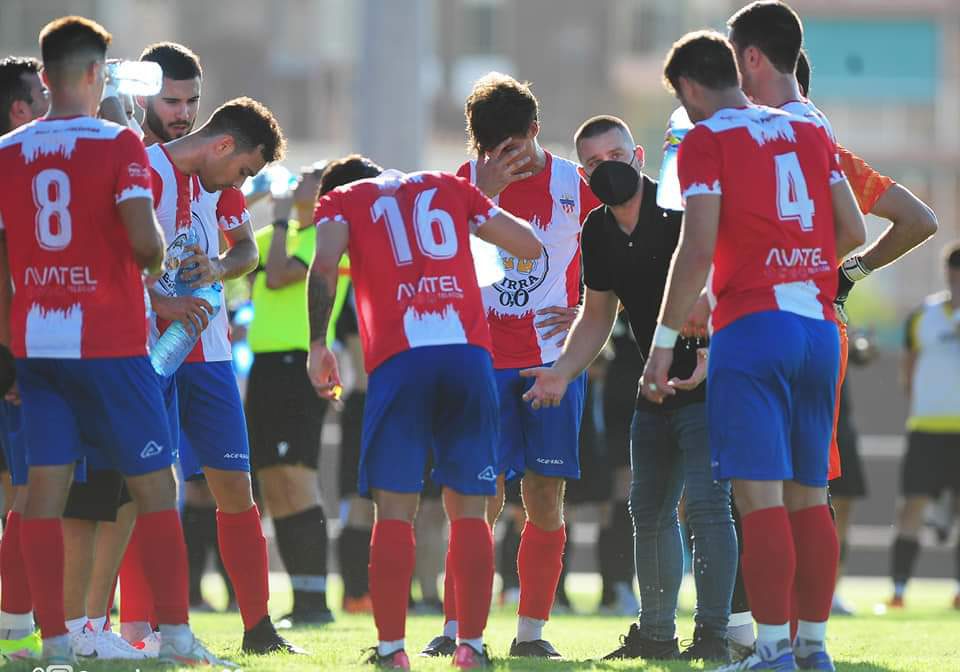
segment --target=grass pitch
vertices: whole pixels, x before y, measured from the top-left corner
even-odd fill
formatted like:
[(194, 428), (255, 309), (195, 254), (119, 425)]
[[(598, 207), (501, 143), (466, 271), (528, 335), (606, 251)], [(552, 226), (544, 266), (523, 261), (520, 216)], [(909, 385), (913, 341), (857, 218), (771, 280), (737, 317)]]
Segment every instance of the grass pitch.
[[(877, 615), (874, 608), (888, 597), (889, 581), (876, 579), (846, 579), (840, 591), (858, 610), (857, 617), (832, 619), (829, 632), (830, 649), (841, 672), (941, 672), (960, 671), (960, 612), (951, 608), (955, 584), (949, 581), (913, 581), (907, 593), (907, 609)], [(288, 638), (311, 652), (307, 657), (278, 656), (256, 657), (238, 655), (241, 627), (239, 614), (194, 614), (191, 619), (196, 632), (214, 651), (253, 672), (293, 672), (319, 670), (371, 669), (359, 664), (362, 649), (375, 645), (375, 632), (371, 616), (338, 614), (338, 622), (326, 627), (288, 631)], [(515, 608), (494, 608), (485, 638), (495, 658), (495, 670), (640, 670), (655, 672), (705, 669), (703, 664), (623, 662), (600, 662), (596, 660), (618, 646), (618, 637), (628, 629), (630, 618), (586, 615), (559, 615), (551, 619), (544, 634), (567, 658), (560, 662), (530, 661), (505, 657), (515, 630)], [(451, 670), (448, 660), (425, 659), (414, 656), (441, 629), (440, 616), (409, 616), (406, 643), (414, 670)], [(576, 608), (586, 613), (597, 603), (598, 578), (588, 575), (574, 575), (568, 579)], [(86, 661), (72, 671), (140, 672), (168, 669), (157, 664), (105, 663)], [(692, 635), (693, 588), (687, 580), (681, 600), (681, 612), (678, 619), (681, 640)], [(290, 606), (289, 583), (276, 576), (271, 611), (277, 616)], [(4, 670), (34, 672), (36, 666), (20, 663), (7, 665)], [(331, 604), (338, 604), (339, 589), (336, 585), (331, 594)], [(218, 594), (212, 580), (205, 585), (209, 594)], [(50, 672), (69, 672), (59, 668)]]

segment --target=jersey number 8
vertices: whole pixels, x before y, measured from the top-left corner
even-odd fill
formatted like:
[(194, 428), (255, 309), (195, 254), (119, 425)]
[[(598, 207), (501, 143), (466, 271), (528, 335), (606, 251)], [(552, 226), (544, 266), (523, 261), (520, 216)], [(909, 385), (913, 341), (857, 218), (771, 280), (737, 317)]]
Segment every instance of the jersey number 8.
[(33, 194), (35, 203), (38, 209), (36, 216), (36, 234), (38, 242), (43, 249), (51, 251), (60, 251), (68, 246), (72, 237), (72, 219), (68, 208), (71, 198), (69, 177), (64, 171), (56, 169), (45, 169), (37, 174), (33, 181)]
[[(415, 200), (414, 221), (414, 229), (419, 249), (425, 256), (439, 260), (452, 258), (457, 254), (458, 244), (454, 222), (450, 214), (443, 209), (429, 209), (437, 188), (431, 188), (418, 193)], [(375, 222), (385, 217), (388, 231), (396, 263), (401, 266), (411, 264), (413, 257), (403, 218), (396, 198), (392, 196), (381, 196), (374, 202), (371, 212)]]

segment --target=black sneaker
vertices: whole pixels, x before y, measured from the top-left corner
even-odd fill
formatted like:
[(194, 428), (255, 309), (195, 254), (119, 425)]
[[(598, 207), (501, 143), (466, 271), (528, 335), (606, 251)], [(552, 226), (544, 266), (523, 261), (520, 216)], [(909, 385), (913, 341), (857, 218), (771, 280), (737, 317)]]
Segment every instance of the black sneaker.
[(634, 659), (639, 658), (650, 660), (679, 660), (680, 654), (677, 639), (662, 641), (647, 639), (640, 636), (638, 624), (632, 623), (627, 635), (621, 635), (620, 640), (621, 646), (602, 659), (606, 660)]
[(547, 641), (542, 639), (538, 640), (523, 642), (518, 642), (516, 638), (512, 641), (509, 653), (510, 657), (524, 657), (539, 658), (562, 659), (562, 655)]
[(385, 669), (400, 669), (409, 670), (410, 666), (409, 659), (404, 649), (401, 649), (382, 657), (378, 652), (377, 647), (374, 647), (365, 651), (369, 655), (361, 662)]
[(278, 619), (275, 625), (277, 629), (291, 629), (296, 627), (311, 626), (319, 626), (333, 623), (335, 619), (333, 613), (328, 609), (318, 609), (314, 610), (304, 610), (294, 611)]
[(247, 654), (262, 655), (277, 653), (285, 653), (306, 655), (306, 651), (288, 641), (279, 635), (269, 617), (265, 616), (256, 626), (243, 634), (242, 652)]
[(458, 669), (477, 669), (489, 667), (492, 663), (490, 654), (487, 646), (483, 644), (482, 651), (478, 651), (465, 642), (457, 646), (453, 657), (452, 666)]
[(684, 642), (686, 647), (680, 654), (680, 659), (687, 661), (701, 660), (706, 661), (726, 663), (732, 662), (730, 650), (725, 635), (719, 636), (705, 632), (702, 628), (696, 627), (692, 642)]
[(442, 635), (434, 638), (420, 653), (419, 656), (424, 657), (448, 657), (454, 655), (457, 647), (455, 639)]

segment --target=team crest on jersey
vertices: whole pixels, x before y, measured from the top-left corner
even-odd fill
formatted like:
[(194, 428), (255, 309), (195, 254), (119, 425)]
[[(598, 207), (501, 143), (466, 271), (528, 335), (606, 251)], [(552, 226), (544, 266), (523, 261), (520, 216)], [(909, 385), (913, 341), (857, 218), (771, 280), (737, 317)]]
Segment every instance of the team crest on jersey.
[(524, 308), (530, 300), (530, 294), (544, 283), (549, 270), (549, 257), (545, 248), (543, 254), (537, 259), (526, 259), (508, 256), (501, 250), (501, 261), (504, 271), (504, 278), (491, 286), (499, 293), (499, 302), (501, 306)]
[(574, 213), (575, 209), (575, 201), (570, 194), (564, 194), (559, 200), (562, 209), (566, 214), (570, 215)]

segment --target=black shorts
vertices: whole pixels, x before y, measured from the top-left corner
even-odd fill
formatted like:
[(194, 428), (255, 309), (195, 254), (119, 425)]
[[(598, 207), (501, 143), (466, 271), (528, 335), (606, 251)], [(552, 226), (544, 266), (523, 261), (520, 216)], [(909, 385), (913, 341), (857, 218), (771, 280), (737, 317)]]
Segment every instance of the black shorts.
[(580, 439), (580, 455), (581, 477), (577, 480), (569, 479), (566, 484), (565, 502), (572, 505), (607, 501), (610, 497), (612, 486), (612, 472), (609, 462), (606, 443), (602, 431), (602, 422), (604, 387), (588, 381), (581, 424)]
[(318, 464), (322, 427), (327, 403), (318, 397), (309, 380), (306, 370), (306, 351), (290, 351), (271, 353), (257, 353), (249, 374), (245, 410), (250, 447), (251, 469), (256, 470), (277, 465), (302, 465), (316, 470)]
[(839, 478), (832, 480), (829, 484), (830, 491), (835, 497), (858, 498), (864, 498), (867, 494), (867, 488), (864, 470), (859, 451), (859, 440), (857, 434), (851, 429), (844, 430), (841, 426), (837, 436), (842, 473)]
[(951, 489), (960, 495), (960, 433), (939, 434), (912, 432), (908, 436), (908, 445), (901, 472), (901, 491), (904, 496), (922, 496), (937, 497), (943, 490)]
[(341, 431), (341, 436), (339, 468), (339, 489), (341, 498), (357, 494), (363, 420), (363, 415), (366, 395), (362, 392), (352, 392), (344, 401), (344, 408), (340, 415)]
[(74, 482), (71, 487), (63, 516), (65, 518), (101, 522), (115, 522), (119, 507), (132, 501), (122, 474), (114, 469), (88, 471), (86, 483)]

